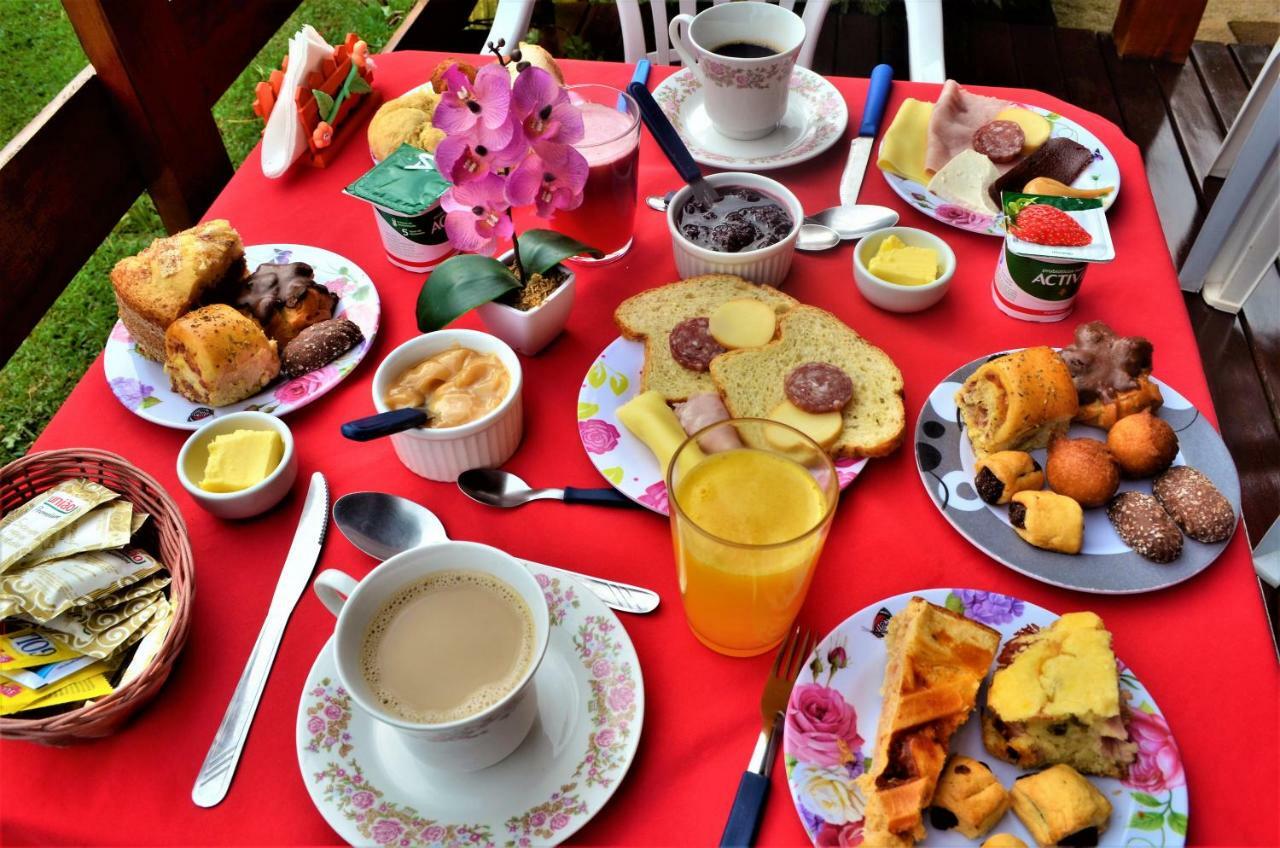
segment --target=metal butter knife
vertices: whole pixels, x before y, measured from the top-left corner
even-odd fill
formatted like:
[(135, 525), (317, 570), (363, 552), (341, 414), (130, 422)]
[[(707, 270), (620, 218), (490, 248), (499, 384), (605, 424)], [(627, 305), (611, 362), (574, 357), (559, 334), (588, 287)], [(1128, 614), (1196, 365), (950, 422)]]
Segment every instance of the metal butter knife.
[(852, 206), (857, 204), (859, 191), (871, 156), (873, 142), (878, 130), (892, 82), (892, 68), (886, 64), (880, 64), (873, 69), (863, 110), (862, 120), (858, 130), (858, 136), (852, 140), (848, 160), (839, 184), (839, 198), (842, 206)]
[(323, 475), (316, 471), (312, 477), (297, 529), (263, 625), (250, 656), (192, 790), (192, 800), (196, 805), (207, 808), (216, 805), (226, 796), (262, 693), (290, 615), (306, 587), (321, 551), (328, 522), (329, 502), (328, 486)]

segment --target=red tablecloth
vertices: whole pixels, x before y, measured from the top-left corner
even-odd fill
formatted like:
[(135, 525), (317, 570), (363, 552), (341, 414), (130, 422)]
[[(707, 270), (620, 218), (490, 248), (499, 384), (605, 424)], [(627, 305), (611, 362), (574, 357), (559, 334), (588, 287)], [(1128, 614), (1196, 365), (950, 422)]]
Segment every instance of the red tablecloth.
[[(150, 425), (123, 408), (107, 389), (99, 359), (36, 444), (39, 449), (89, 445), (117, 451), (157, 477), (175, 497), (189, 523), (198, 568), (194, 620), (186, 651), (157, 701), (114, 737), (62, 750), (11, 742), (1, 743), (0, 840), (17, 843), (331, 843), (337, 837), (314, 809), (300, 778), (294, 746), (295, 717), (306, 672), (333, 629), (333, 619), (308, 591), (288, 628), (228, 799), (210, 811), (192, 806), (189, 791), (264, 616), (312, 470), (326, 473), (334, 496), (374, 487), (418, 499), (437, 512), (454, 538), (488, 542), (527, 557), (650, 586), (663, 595), (661, 611), (648, 617), (621, 616), (643, 663), (648, 711), (638, 756), (613, 802), (573, 840), (577, 843), (710, 844), (717, 840), (758, 729), (757, 703), (771, 657), (730, 660), (697, 644), (683, 621), (666, 521), (646, 512), (540, 503), (501, 513), (467, 501), (452, 485), (427, 482), (403, 469), (386, 441), (357, 446), (339, 437), (340, 422), (372, 411), (369, 386), (377, 361), (415, 332), (414, 305), (421, 278), (388, 265), (368, 207), (339, 191), (369, 166), (365, 145), (356, 137), (326, 171), (299, 166), (277, 182), (263, 178), (255, 151), (208, 213), (230, 219), (248, 243), (291, 242), (317, 245), (343, 254), (372, 274), (383, 300), (382, 328), (368, 360), (334, 393), (288, 418), (297, 439), (301, 475), (289, 500), (265, 517), (235, 524), (213, 519), (192, 502), (175, 480), (174, 460), (186, 433)], [(1143, 596), (1107, 597), (1060, 590), (1020, 576), (977, 552), (937, 512), (920, 483), (909, 442), (893, 456), (872, 461), (845, 497), (801, 618), (823, 633), (861, 607), (887, 596), (927, 587), (973, 587), (1010, 593), (1058, 612), (1087, 608), (1100, 613), (1114, 633), (1116, 649), (1157, 698), (1180, 744), (1190, 788), (1190, 839), (1197, 844), (1280, 844), (1277, 673), (1242, 531), (1211, 569), (1179, 587)], [(993, 89), (989, 92), (1052, 108), (1086, 125), (1115, 153), (1125, 180), (1110, 220), (1118, 259), (1090, 271), (1073, 320), (1051, 326), (1006, 318), (991, 302), (989, 285), (1000, 242), (943, 226), (904, 206), (872, 167), (860, 198), (900, 209), (903, 224), (930, 228), (948, 240), (959, 260), (947, 299), (922, 315), (896, 315), (872, 308), (853, 288), (850, 247), (796, 257), (786, 291), (834, 312), (892, 356), (905, 374), (909, 435), (928, 391), (956, 366), (1001, 347), (1066, 343), (1076, 322), (1099, 318), (1154, 339), (1158, 373), (1212, 417), (1210, 396), (1137, 148), (1110, 122), (1037, 92)], [(616, 335), (610, 311), (626, 295), (677, 278), (663, 217), (640, 206), (635, 249), (612, 267), (581, 272), (577, 303), (566, 334), (540, 356), (526, 360), (525, 444), (507, 466), (535, 485), (603, 485), (579, 444), (574, 417), (579, 381), (594, 356)], [(833, 205), (847, 144), (841, 141), (826, 156), (779, 173), (809, 210)], [(801, 844), (805, 838), (778, 765), (762, 829), (762, 844)], [(404, 53), (378, 57), (377, 84), (390, 96), (422, 81), (441, 56)], [(641, 195), (675, 188), (678, 178), (646, 133), (641, 160)], [(332, 531), (319, 565), (364, 574), (375, 564)], [(569, 80), (625, 85), (631, 68), (616, 64), (565, 62)], [(851, 106), (850, 134), (857, 129), (866, 80), (836, 79)], [(887, 115), (907, 96), (934, 99), (937, 86), (895, 82)]]

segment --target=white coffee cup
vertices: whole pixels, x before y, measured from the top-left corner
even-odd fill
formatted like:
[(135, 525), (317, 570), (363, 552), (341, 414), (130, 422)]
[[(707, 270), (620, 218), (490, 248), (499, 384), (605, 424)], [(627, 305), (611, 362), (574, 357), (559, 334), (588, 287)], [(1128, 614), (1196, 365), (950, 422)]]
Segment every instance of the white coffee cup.
[[(549, 619), (545, 598), (533, 575), (518, 561), (498, 549), (477, 543), (452, 541), (411, 549), (388, 559), (359, 582), (342, 571), (327, 569), (316, 577), (312, 587), (323, 604), (338, 618), (333, 642), (337, 676), (358, 708), (398, 733), (405, 748), (421, 761), (444, 770), (474, 771), (491, 766), (514, 752), (528, 734), (538, 711), (534, 677), (548, 645)], [(534, 619), (536, 642), (530, 667), (511, 691), (493, 705), (473, 715), (454, 721), (434, 724), (406, 720), (382, 708), (361, 670), (361, 650), (370, 622), (395, 594), (441, 570), (477, 571), (503, 580), (520, 594)]]
[[(801, 17), (778, 5), (762, 2), (731, 2), (711, 7), (695, 15), (679, 14), (669, 22), (669, 33), (672, 44), (684, 63), (697, 77), (702, 87), (706, 110), (714, 128), (726, 137), (748, 140), (760, 138), (772, 132), (782, 120), (786, 109), (791, 73), (807, 31)], [(716, 49), (739, 41), (773, 48), (774, 54), (757, 58), (739, 58), (716, 54)]]

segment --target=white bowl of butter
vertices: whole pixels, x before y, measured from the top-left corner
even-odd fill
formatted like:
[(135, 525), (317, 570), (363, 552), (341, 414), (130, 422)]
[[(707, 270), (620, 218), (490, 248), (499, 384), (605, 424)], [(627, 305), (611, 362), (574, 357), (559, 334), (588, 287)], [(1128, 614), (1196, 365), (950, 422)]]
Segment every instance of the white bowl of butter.
[(217, 417), (194, 432), (183, 445), (177, 460), (177, 475), (183, 487), (199, 505), (215, 516), (227, 519), (238, 519), (259, 515), (277, 505), (290, 490), (297, 476), (297, 461), (292, 433), (286, 423), (275, 416), (255, 411), (245, 411)]
[(942, 299), (950, 284), (956, 265), (955, 255), (945, 241), (928, 231), (910, 227), (890, 227), (874, 231), (861, 239), (855, 248), (853, 261), (855, 281), (859, 290), (866, 299), (876, 306), (889, 311), (908, 313), (927, 309)]

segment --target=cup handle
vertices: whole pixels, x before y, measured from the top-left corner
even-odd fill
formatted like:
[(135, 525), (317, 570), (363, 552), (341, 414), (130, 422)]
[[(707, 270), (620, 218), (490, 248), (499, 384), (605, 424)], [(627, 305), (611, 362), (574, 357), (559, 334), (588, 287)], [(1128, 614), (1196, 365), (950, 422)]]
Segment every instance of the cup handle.
[(345, 573), (335, 569), (326, 569), (317, 576), (313, 582), (313, 590), (321, 602), (335, 617), (339, 615), (347, 599), (355, 589), (358, 581)]
[(684, 24), (684, 32), (686, 33), (695, 16), (687, 14), (678, 14), (669, 22), (668, 31), (672, 46), (681, 59), (684, 66), (690, 69), (697, 78), (705, 83), (702, 79), (701, 71), (696, 60), (695, 52), (690, 44), (686, 43), (686, 36), (681, 34), (681, 24)]

